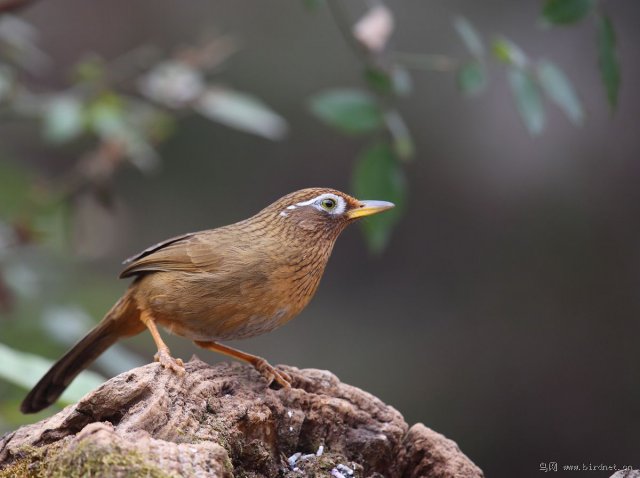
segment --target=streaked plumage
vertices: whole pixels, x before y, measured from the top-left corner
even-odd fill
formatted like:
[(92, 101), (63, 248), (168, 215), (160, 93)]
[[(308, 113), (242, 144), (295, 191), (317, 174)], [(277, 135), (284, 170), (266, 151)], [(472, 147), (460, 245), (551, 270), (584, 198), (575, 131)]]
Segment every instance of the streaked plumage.
[(388, 209), (392, 204), (374, 201), (362, 202), (336, 190), (321, 188), (311, 188), (298, 191), (283, 197), (250, 218), (224, 227), (182, 235), (157, 244), (128, 259), (120, 277), (134, 277), (133, 282), (123, 297), (91, 332), (58, 361), (29, 394), (22, 405), (23, 412), (35, 412), (51, 404), (77, 374), (120, 337), (133, 335), (149, 327), (158, 347), (156, 359), (166, 366), (179, 372), (182, 364), (171, 357), (155, 328), (156, 323), (173, 333), (195, 341), (197, 345), (224, 353), (250, 362), (269, 380), (274, 379), (284, 386), (288, 386), (287, 375), (274, 369), (263, 359), (217, 344), (217, 340), (242, 339), (271, 331), (292, 319), (306, 306), (315, 293), (336, 239), (345, 227), (356, 218)]

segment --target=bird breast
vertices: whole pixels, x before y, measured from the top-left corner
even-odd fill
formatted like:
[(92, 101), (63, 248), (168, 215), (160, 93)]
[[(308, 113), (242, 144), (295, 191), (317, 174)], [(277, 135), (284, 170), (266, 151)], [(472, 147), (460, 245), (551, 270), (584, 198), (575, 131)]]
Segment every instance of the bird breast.
[(309, 302), (317, 289), (330, 253), (330, 249), (322, 251), (305, 250), (298, 253), (271, 257), (263, 253), (248, 257), (245, 253), (240, 261), (229, 258), (214, 271), (207, 272), (161, 271), (148, 274), (139, 278), (138, 293), (142, 308), (147, 308), (157, 322), (172, 333), (194, 340), (232, 340), (253, 337), (276, 329), (295, 317)]

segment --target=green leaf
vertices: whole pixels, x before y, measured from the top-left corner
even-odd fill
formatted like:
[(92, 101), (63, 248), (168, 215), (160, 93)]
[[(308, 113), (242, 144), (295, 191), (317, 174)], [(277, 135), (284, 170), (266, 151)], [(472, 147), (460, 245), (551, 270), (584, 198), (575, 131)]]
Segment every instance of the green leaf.
[(389, 95), (406, 96), (410, 94), (412, 89), (412, 85), (411, 78), (406, 68), (399, 65), (394, 65), (390, 71), (380, 68), (367, 68), (364, 73), (364, 78), (372, 89), (383, 95)]
[(399, 96), (408, 96), (412, 91), (413, 87), (412, 80), (411, 76), (406, 68), (400, 65), (395, 65), (392, 70), (391, 75), (394, 93)]
[(127, 131), (126, 116), (124, 102), (120, 96), (112, 93), (105, 93), (95, 100), (90, 107), (88, 113), (89, 122), (94, 133), (103, 138), (109, 138), (120, 137), (123, 133)]
[(552, 24), (569, 24), (579, 21), (592, 11), (595, 5), (595, 0), (547, 0), (543, 8), (543, 18), (548, 22)]
[(396, 110), (387, 113), (385, 117), (386, 123), (393, 140), (393, 149), (398, 158), (405, 161), (412, 159), (415, 152), (415, 148), (414, 143), (408, 128), (404, 120)]
[(498, 38), (493, 43), (492, 47), (494, 55), (497, 59), (507, 64), (521, 68), (527, 67), (528, 62), (528, 58), (522, 49), (513, 42), (505, 38)]
[(454, 19), (454, 27), (472, 56), (479, 58), (485, 55), (485, 48), (480, 36), (476, 30), (468, 20), (465, 17), (459, 16)]
[(43, 121), (44, 137), (49, 141), (56, 143), (62, 143), (67, 142), (77, 137), (84, 131), (85, 125), (83, 114), (83, 105), (78, 99), (70, 95), (59, 95), (52, 98), (45, 107)]
[(570, 81), (561, 69), (549, 60), (541, 60), (537, 65), (537, 74), (538, 80), (544, 91), (551, 101), (555, 103), (565, 114), (574, 125), (581, 125), (584, 120), (584, 112), (579, 99)]
[(386, 143), (376, 143), (365, 150), (360, 157), (354, 171), (353, 184), (354, 194), (361, 199), (387, 200), (393, 202), (397, 207), (383, 213), (362, 220), (362, 227), (369, 249), (375, 253), (380, 253), (388, 243), (393, 228), (402, 215), (406, 203), (407, 187), (403, 170), (395, 159), (393, 151), (390, 145)]
[(288, 128), (286, 121), (261, 101), (250, 95), (236, 91), (215, 87), (206, 91), (195, 104), (194, 108), (205, 117), (235, 129), (254, 134), (272, 140), (280, 140), (287, 134)]
[(621, 79), (620, 74), (620, 68), (617, 57), (616, 50), (616, 37), (612, 22), (608, 16), (603, 15), (598, 18), (598, 38), (599, 64), (601, 73), (601, 77), (607, 92), (607, 96), (609, 104), (612, 110), (616, 109), (617, 105), (619, 88)]
[(32, 181), (28, 172), (19, 164), (13, 164), (4, 158), (0, 162), (0, 215), (2, 215), (2, 219), (14, 219), (19, 216), (22, 211), (28, 208), (29, 197)]
[(544, 127), (545, 118), (541, 95), (532, 76), (524, 70), (517, 68), (510, 68), (508, 75), (509, 84), (517, 106), (518, 111), (529, 133), (533, 136), (540, 134)]
[(474, 60), (467, 63), (460, 68), (457, 75), (457, 80), (458, 86), (463, 93), (470, 96), (478, 94), (486, 87), (487, 81), (485, 67), (478, 61)]
[(367, 67), (364, 73), (364, 77), (370, 87), (380, 93), (385, 94), (393, 93), (394, 90), (392, 77), (387, 71), (380, 68)]
[(373, 96), (360, 90), (352, 89), (334, 89), (314, 95), (310, 100), (310, 108), (313, 114), (328, 124), (347, 134), (360, 134), (372, 132), (378, 130), (383, 124), (384, 119), (381, 111)]
[[(33, 387), (37, 382), (49, 369), (54, 363), (36, 355), (18, 351), (0, 343), (0, 363), (2, 363), (2, 367), (0, 367), (0, 377), (8, 382), (26, 389)], [(59, 400), (66, 403), (77, 402), (87, 393), (101, 385), (106, 379), (99, 374), (89, 371), (84, 371), (76, 378), (62, 396)]]
[(79, 82), (84, 83), (93, 83), (102, 80), (105, 75), (105, 65), (103, 60), (96, 56), (91, 56), (84, 59), (74, 67), (74, 79)]

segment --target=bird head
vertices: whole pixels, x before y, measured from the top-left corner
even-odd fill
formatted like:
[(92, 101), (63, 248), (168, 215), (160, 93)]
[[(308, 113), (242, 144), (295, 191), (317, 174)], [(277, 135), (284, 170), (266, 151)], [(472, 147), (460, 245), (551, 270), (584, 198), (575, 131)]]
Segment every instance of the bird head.
[(262, 213), (266, 213), (289, 229), (293, 228), (300, 229), (329, 238), (334, 238), (349, 224), (358, 219), (378, 213), (394, 207), (393, 203), (384, 201), (372, 200), (359, 200), (345, 193), (330, 188), (308, 188), (291, 193), (281, 198), (266, 208)]

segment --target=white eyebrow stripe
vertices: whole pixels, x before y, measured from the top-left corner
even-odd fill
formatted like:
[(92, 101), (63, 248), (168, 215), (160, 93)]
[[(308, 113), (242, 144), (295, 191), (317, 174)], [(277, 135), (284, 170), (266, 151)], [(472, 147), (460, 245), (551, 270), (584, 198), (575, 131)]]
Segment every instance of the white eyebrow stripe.
[(282, 216), (288, 216), (286, 210), (293, 210), (297, 208), (311, 205), (315, 205), (316, 209), (322, 210), (322, 208), (316, 204), (324, 199), (328, 198), (332, 199), (336, 201), (336, 208), (329, 213), (333, 215), (338, 215), (343, 213), (346, 208), (346, 204), (345, 200), (341, 197), (335, 194), (331, 193), (326, 193), (315, 197), (309, 200), (300, 202), (292, 205), (287, 206), (280, 214)]
[(311, 199), (310, 200), (298, 203), (293, 206), (289, 206), (289, 207), (294, 208), (300, 206), (305, 206), (310, 205), (312, 204), (323, 196), (325, 196), (326, 195), (322, 195), (315, 198)]

